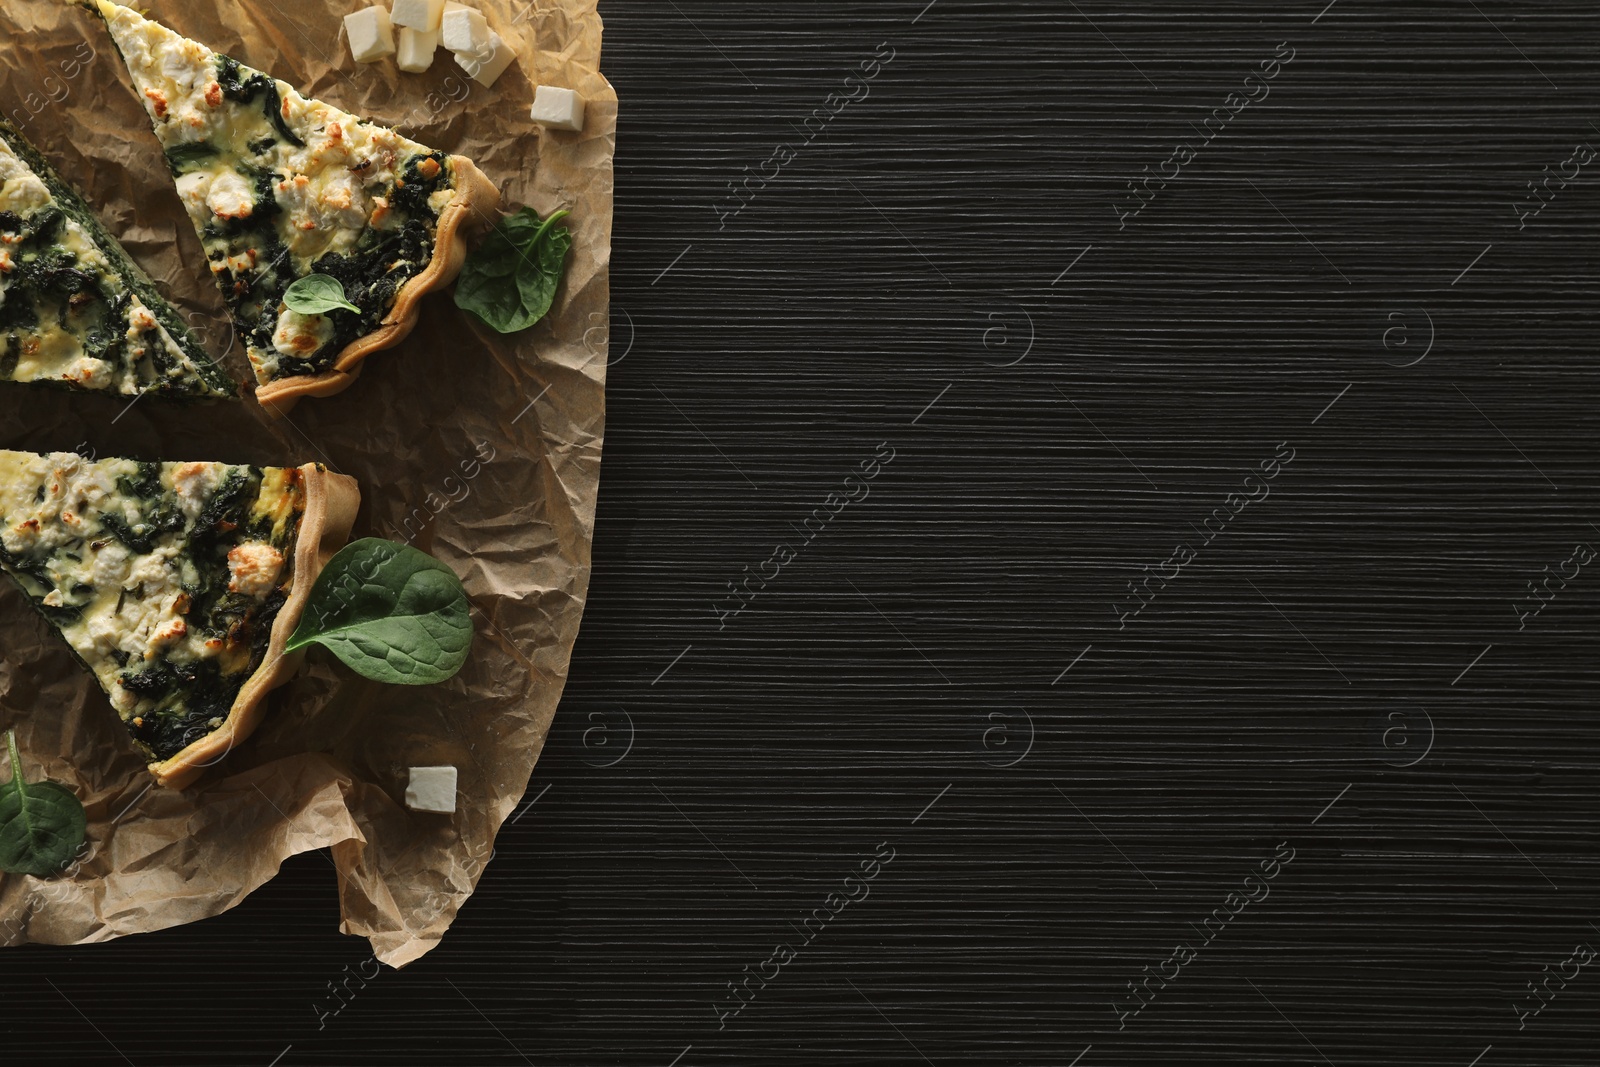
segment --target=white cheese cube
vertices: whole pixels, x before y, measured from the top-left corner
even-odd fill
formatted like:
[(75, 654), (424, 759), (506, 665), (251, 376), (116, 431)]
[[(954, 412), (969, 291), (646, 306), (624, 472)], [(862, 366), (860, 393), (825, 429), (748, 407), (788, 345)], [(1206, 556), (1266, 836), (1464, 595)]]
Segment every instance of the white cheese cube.
[(548, 127), (577, 132), (583, 129), (585, 110), (585, 99), (572, 90), (546, 85), (537, 86), (531, 113), (533, 120)]
[(406, 27), (400, 29), (398, 36), (397, 63), (399, 70), (416, 73), (425, 72), (430, 68), (439, 45), (439, 35), (438, 31), (426, 32)]
[(394, 0), (391, 21), (396, 26), (431, 33), (435, 33), (439, 31), (446, 0)]
[(382, 7), (369, 7), (345, 16), (344, 23), (354, 59), (360, 63), (369, 63), (395, 52), (395, 46), (389, 14)]
[(474, 11), (475, 9), (468, 6), (455, 0), (446, 0), (441, 17), (441, 24), (440, 28), (441, 36), (441, 47), (444, 47), (443, 38), (443, 17), (449, 15), (454, 12)]
[(486, 51), (494, 36), (484, 16), (478, 11), (464, 7), (445, 9), (441, 21), (441, 39), (444, 47), (458, 54), (477, 54)]
[(515, 51), (498, 35), (491, 31), (489, 43), (476, 53), (456, 52), (455, 59), (468, 76), (486, 87), (490, 87), (515, 60)]
[(450, 814), (455, 812), (457, 804), (457, 767), (443, 766), (413, 767), (409, 769), (409, 781), (405, 797), (406, 806), (414, 811), (431, 813)]

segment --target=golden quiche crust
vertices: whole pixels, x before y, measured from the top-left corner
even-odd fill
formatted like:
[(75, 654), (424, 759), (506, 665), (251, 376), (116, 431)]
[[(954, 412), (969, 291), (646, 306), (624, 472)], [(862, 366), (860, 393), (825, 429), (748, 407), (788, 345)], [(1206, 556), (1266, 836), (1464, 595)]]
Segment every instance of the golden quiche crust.
[(275, 618), (264, 660), (239, 691), (222, 726), (164, 760), (147, 765), (159, 785), (181, 790), (194, 782), (208, 767), (219, 762), (256, 729), (264, 715), (268, 692), (291, 679), (303, 658), (303, 652), (285, 654), (284, 648), (305, 611), (314, 582), (325, 564), (347, 541), (359, 507), (360, 495), (356, 481), (348, 476), (332, 473), (314, 462), (300, 466), (306, 499), (296, 541), (290, 595)]

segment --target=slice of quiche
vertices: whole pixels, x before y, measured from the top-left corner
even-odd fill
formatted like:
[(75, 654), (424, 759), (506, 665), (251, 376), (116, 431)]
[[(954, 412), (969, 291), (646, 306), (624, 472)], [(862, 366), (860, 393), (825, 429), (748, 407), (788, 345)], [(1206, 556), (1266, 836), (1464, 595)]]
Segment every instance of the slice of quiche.
[(96, 677), (160, 783), (181, 789), (253, 731), (263, 714), (265, 694), (291, 677), (301, 657), (282, 654), (322, 565), (346, 541), (360, 500), (356, 482), (313, 463), (287, 469), (210, 462), (164, 463), (0, 450), (0, 564)]
[(0, 120), (0, 380), (44, 383), (129, 397), (149, 393), (177, 397), (233, 397), (236, 391), (232, 379), (216, 366), (177, 313), (82, 200), (13, 126)]
[[(455, 280), (465, 259), (462, 225), (487, 217), (500, 199), (497, 189), (470, 160), (427, 148), (391, 130), (300, 94), (293, 88), (108, 0), (83, 0), (103, 17), (148, 113), (256, 373), (258, 401), (280, 413), (301, 396), (327, 396), (349, 386), (366, 356), (399, 343), (417, 323), (422, 296)], [(281, 299), (290, 284), (315, 272), (341, 281), (347, 300), (361, 310), (305, 314), (288, 310)]]

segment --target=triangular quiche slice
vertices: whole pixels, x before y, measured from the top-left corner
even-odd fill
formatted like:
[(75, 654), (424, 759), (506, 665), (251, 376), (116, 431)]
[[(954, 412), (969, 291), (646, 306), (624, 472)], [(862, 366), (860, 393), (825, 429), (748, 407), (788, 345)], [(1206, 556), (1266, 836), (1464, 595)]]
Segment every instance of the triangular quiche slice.
[[(498, 190), (469, 159), (435, 150), (313, 98), (109, 0), (85, 0), (105, 21), (150, 118), (256, 373), (258, 400), (280, 414), (301, 396), (326, 396), (348, 387), (366, 356), (399, 343), (415, 327), (423, 295), (452, 283), (466, 258), (462, 226), (488, 219), (499, 200)], [(340, 280), (347, 299), (361, 310), (305, 314), (288, 310), (281, 300), (289, 285), (313, 272)]]
[(291, 678), (301, 656), (282, 651), (304, 610), (312, 584), (329, 557), (347, 540), (360, 500), (355, 481), (314, 464), (285, 468), (206, 462), (151, 462), (0, 450), (0, 564), (96, 677), (159, 783), (181, 789), (253, 731), (263, 714), (266, 692)]
[(0, 120), (0, 380), (49, 384), (128, 397), (149, 393), (175, 397), (233, 397), (236, 384), (212, 360), (178, 314), (74, 190), (66, 184), (15, 127)]

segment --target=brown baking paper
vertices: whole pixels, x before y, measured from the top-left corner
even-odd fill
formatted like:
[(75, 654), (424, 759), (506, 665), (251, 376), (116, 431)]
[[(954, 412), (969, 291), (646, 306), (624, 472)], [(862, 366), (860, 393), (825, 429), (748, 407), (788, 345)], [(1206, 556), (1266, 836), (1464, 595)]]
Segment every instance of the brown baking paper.
[[(520, 801), (557, 706), (586, 595), (603, 430), (616, 95), (599, 72), (601, 22), (593, 0), (476, 0), (520, 60), (489, 90), (468, 80), (446, 51), (424, 75), (400, 73), (391, 60), (355, 65), (340, 28), (354, 0), (147, 0), (151, 17), (337, 106), (398, 128), (418, 142), (472, 158), (503, 190), (503, 208), (572, 209), (573, 255), (555, 308), (543, 323), (512, 339), (492, 334), (456, 309), (448, 292), (428, 296), (418, 329), (398, 348), (373, 356), (352, 388), (332, 398), (303, 401), (284, 421), (270, 420), (253, 401), (202, 407), (77, 395), (0, 382), (0, 447), (159, 459), (293, 465), (316, 460), (359, 480), (364, 501), (355, 533), (407, 541), (435, 555), (463, 577), (478, 633), (468, 665), (452, 682), (432, 687), (386, 686), (361, 679), (316, 648), (294, 681), (275, 692), (263, 727), (185, 792), (157, 788), (97, 685), (9, 582), (0, 583), (0, 727), (15, 726), (29, 779), (50, 778), (76, 791), (89, 813), (89, 843), (81, 859), (55, 879), (0, 875), (0, 945), (88, 943), (185, 924), (229, 909), (275, 875), (286, 856), (329, 847), (339, 886), (343, 932), (369, 937), (379, 960), (400, 967), (435, 946), (482, 874), (498, 829)], [(242, 382), (249, 374), (153, 133), (100, 20), (58, 0), (0, 0), (0, 108), (85, 197)], [(453, 816), (414, 814), (402, 805), (410, 766), (443, 764), (459, 767), (459, 811)], [(583, 134), (543, 131), (528, 118), (535, 83), (572, 87), (588, 100)]]

